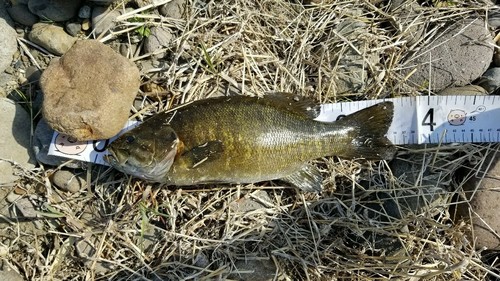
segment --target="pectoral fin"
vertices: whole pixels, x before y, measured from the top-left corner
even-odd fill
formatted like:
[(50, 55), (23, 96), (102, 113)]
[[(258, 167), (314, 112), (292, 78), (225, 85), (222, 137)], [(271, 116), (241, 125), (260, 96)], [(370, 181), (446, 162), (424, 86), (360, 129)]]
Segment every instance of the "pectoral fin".
[(322, 190), (322, 182), (323, 178), (318, 169), (314, 166), (308, 163), (299, 170), (292, 174), (282, 178), (280, 180), (284, 181), (306, 192), (313, 192), (320, 193)]
[(223, 150), (223, 145), (221, 141), (210, 141), (203, 144), (194, 147), (190, 150), (184, 153), (182, 156), (188, 159), (190, 168), (194, 169), (195, 168), (219, 158), (222, 154), (224, 149)]

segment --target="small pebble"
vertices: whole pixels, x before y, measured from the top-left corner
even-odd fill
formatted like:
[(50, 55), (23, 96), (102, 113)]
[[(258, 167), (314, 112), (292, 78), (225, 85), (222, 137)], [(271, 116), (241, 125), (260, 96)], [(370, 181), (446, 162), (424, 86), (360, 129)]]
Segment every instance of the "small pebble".
[(28, 79), (29, 83), (38, 83), (39, 80), (41, 75), (42, 71), (37, 68), (36, 66), (32, 65), (25, 70), (25, 77)]
[(74, 37), (76, 37), (81, 30), (82, 30), (82, 26), (80, 23), (74, 22), (67, 22), (65, 26), (65, 29), (67, 33)]
[(500, 67), (495, 67), (487, 70), (482, 76), (478, 84), (486, 90), (490, 94), (494, 92), (499, 88), (500, 88)]
[(157, 53), (162, 49), (166, 47), (171, 46), (170, 45), (174, 39), (174, 35), (170, 28), (166, 27), (152, 27), (150, 36), (146, 37), (144, 44), (144, 52), (153, 54), (159, 57), (164, 57), (166, 52)]
[(124, 56), (125, 57), (129, 58), (133, 57), (135, 53), (137, 50), (137, 45), (135, 44), (121, 43), (119, 47), (120, 54)]
[(81, 7), (78, 13), (78, 17), (83, 19), (87, 19), (90, 18), (91, 14), (91, 7), (86, 5), (85, 5)]
[(90, 29), (91, 25), (91, 23), (89, 19), (85, 19), (82, 21), (81, 28), (82, 30), (87, 31)]
[(7, 256), (9, 252), (9, 247), (0, 242), (0, 258), (4, 258), (7, 257)]
[(22, 194), (18, 194), (13, 191), (12, 191), (7, 195), (6, 200), (7, 202), (12, 203), (16, 202), (18, 200), (24, 196)]
[(17, 77), (18, 83), (21, 85), (23, 85), (28, 82), (28, 80), (23, 74), (19, 73)]
[(115, 24), (114, 20), (119, 16), (120, 16), (120, 12), (116, 10), (109, 11), (107, 7), (99, 7), (94, 8), (92, 12), (92, 25), (95, 36), (98, 36), (103, 33), (107, 32), (115, 27)]
[(186, 6), (188, 5), (188, 1), (184, 0), (173, 0), (166, 4), (165, 4), (159, 8), (159, 11), (162, 16), (169, 17), (177, 19), (182, 19), (183, 16), (186, 10)]
[(76, 193), (86, 186), (86, 181), (81, 173), (76, 173), (72, 171), (66, 170), (58, 170), (53, 174), (52, 178), (53, 184), (63, 191), (67, 191), (72, 193)]

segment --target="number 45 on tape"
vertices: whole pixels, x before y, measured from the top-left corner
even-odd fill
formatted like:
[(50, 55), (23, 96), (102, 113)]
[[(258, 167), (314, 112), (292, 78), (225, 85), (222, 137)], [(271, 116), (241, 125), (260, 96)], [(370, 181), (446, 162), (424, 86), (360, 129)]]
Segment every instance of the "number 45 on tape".
[[(386, 135), (395, 145), (422, 144), (457, 143), (500, 142), (500, 97), (494, 96), (420, 96), (418, 97), (408, 97), (379, 100), (371, 100), (325, 104), (321, 105), (321, 113), (315, 120), (327, 122), (332, 122), (344, 116), (383, 101), (392, 101), (394, 105), (394, 116), (393, 121)], [(123, 130), (116, 136), (108, 140), (77, 142), (62, 134), (55, 132), (49, 148), (49, 155), (53, 155), (106, 165), (103, 156), (107, 153), (106, 146), (124, 132), (138, 125), (138, 122), (129, 121)]]

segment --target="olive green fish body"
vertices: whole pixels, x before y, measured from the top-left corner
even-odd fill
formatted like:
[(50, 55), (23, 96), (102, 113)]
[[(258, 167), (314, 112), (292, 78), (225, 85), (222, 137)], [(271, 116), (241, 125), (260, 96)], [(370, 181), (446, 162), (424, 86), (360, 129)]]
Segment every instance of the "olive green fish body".
[[(159, 130), (171, 130), (176, 133), (179, 143), (176, 156), (168, 172), (159, 181), (174, 185), (190, 185), (221, 182), (226, 183), (250, 183), (269, 180), (282, 179), (309, 191), (318, 189), (321, 184), (319, 172), (306, 164), (311, 160), (325, 156), (335, 155), (348, 158), (359, 157), (370, 159), (383, 159), (391, 157), (394, 151), (392, 145), (384, 136), (392, 120), (392, 103), (383, 103), (358, 112), (332, 123), (321, 122), (313, 120), (300, 104), (288, 99), (272, 97), (260, 98), (238, 96), (215, 98), (193, 102), (173, 112), (157, 114), (134, 130), (139, 130), (142, 125)], [(307, 185), (303, 177), (310, 178), (311, 184)]]

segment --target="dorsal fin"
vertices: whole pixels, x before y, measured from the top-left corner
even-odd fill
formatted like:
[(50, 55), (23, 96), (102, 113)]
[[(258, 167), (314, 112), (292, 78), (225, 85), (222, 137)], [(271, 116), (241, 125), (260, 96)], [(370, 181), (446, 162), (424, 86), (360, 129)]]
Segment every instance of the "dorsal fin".
[(313, 101), (305, 97), (290, 93), (286, 92), (273, 92), (265, 95), (264, 99), (272, 100), (273, 104), (277, 107), (283, 108), (298, 114), (304, 115), (313, 119), (317, 117), (320, 113), (320, 106)]

